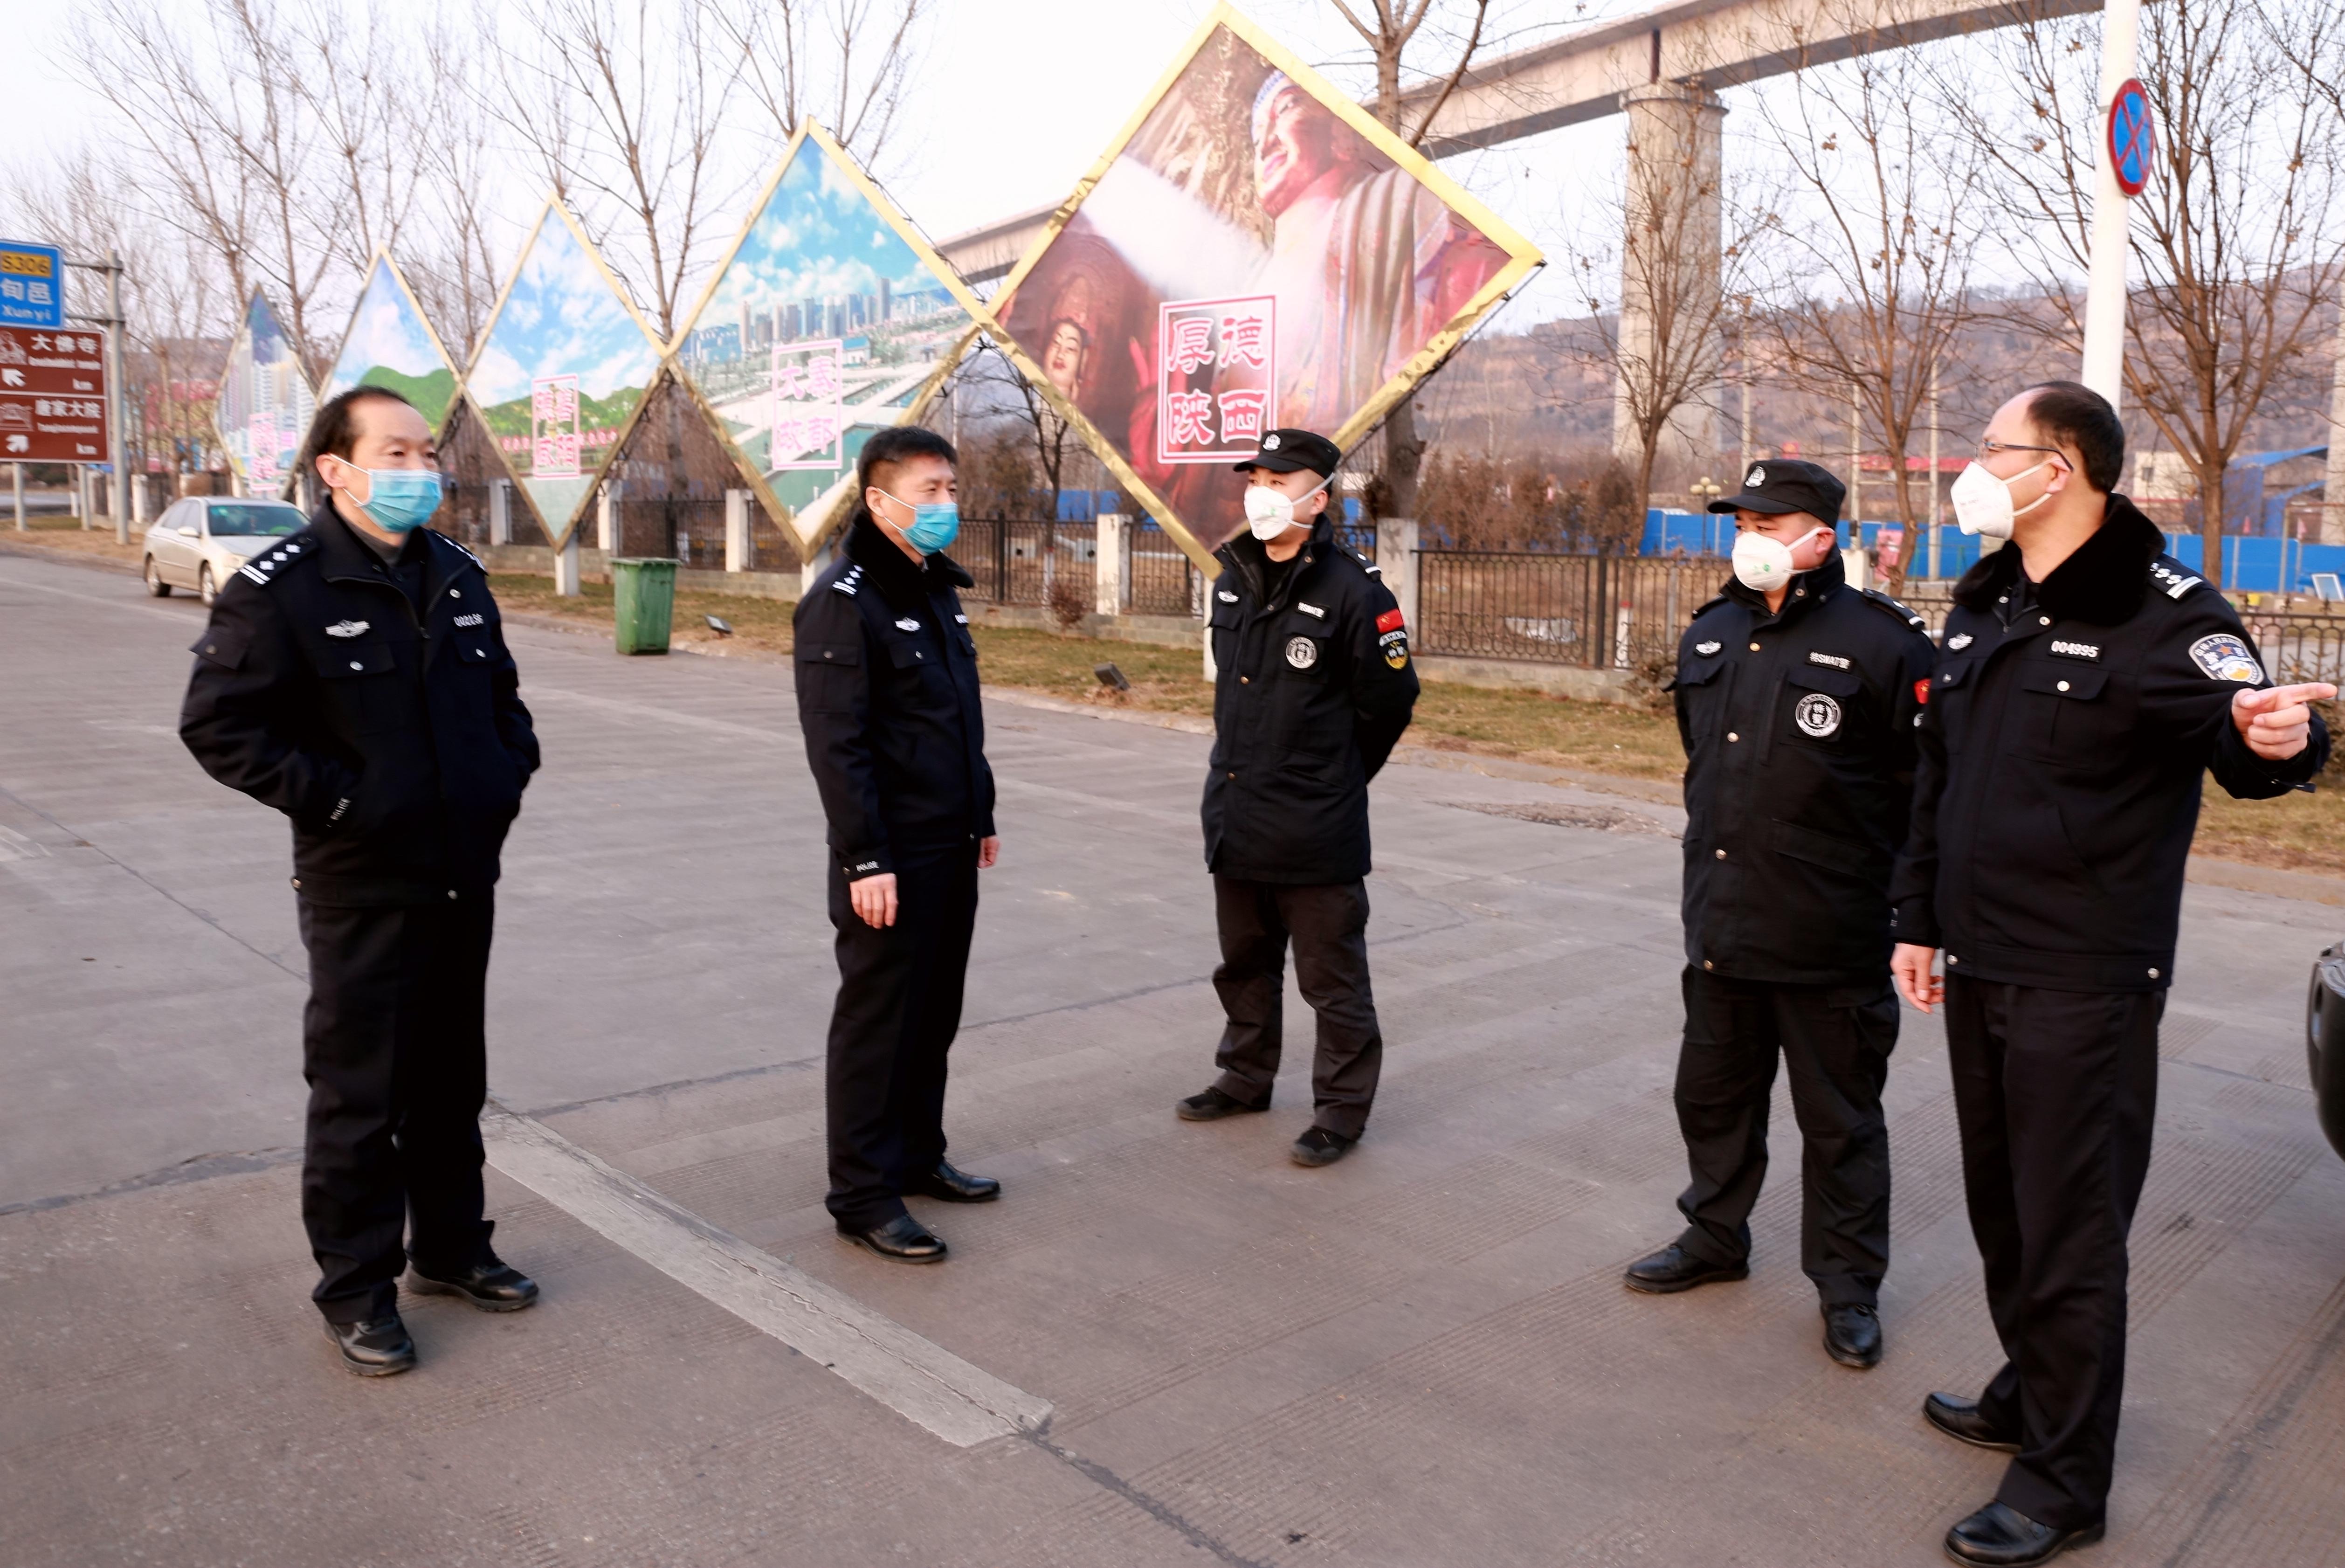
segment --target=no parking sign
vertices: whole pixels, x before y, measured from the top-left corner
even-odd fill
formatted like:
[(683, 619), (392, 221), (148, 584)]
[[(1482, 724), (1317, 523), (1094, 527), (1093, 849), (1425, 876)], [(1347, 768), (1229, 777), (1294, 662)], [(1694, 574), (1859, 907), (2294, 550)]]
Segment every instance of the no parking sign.
[(2156, 150), (2156, 136), (2146, 90), (2137, 78), (2129, 78), (2118, 87), (2111, 100), (2106, 127), (2106, 139), (2111, 168), (2119, 188), (2127, 198), (2138, 196), (2148, 183)]

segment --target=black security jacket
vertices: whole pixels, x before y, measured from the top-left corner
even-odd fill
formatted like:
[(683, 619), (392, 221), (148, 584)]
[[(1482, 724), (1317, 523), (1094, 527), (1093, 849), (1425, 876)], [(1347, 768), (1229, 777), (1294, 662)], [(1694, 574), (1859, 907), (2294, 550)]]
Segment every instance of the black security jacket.
[(444, 535), (421, 529), (405, 548), (422, 555), (421, 615), (378, 555), (325, 504), (312, 514), (309, 527), (257, 555), (226, 582), (200, 638), (178, 728), (185, 744), (211, 778), (285, 812), (293, 824), (295, 886), (315, 902), (351, 904), (416, 903), (495, 883), (502, 844), (541, 754), (484, 571), (475, 557)]
[(828, 844), (849, 880), (895, 871), (898, 862), (994, 834), (995, 789), (983, 748), (983, 722), (975, 647), (957, 591), (973, 579), (942, 553), (916, 564), (859, 512), (838, 559), (803, 593), (796, 615), (796, 682), (803, 738), (827, 817)]
[(1918, 716), (1933, 650), (1920, 617), (1884, 596), (1848, 586), (1837, 554), (1795, 580), (1780, 613), (1770, 614), (1763, 596), (1736, 582), (1698, 611), (1680, 640), (1672, 693), (1686, 757), (1683, 918), (1688, 962), (1715, 973), (1769, 983), (1884, 985), (1891, 946), (1889, 882), (1894, 855), (1906, 832)]
[(1268, 556), (1249, 532), (1215, 553), (1224, 568), (1211, 585), (1209, 624), (1216, 675), (1214, 744), (1202, 805), (1205, 858), (1213, 873), (1235, 879), (1299, 885), (1355, 881), (1371, 870), (1367, 786), (1406, 727), (1419, 688), (1397, 603), (1371, 564), (1338, 545), (1324, 514), (1274, 594), (1264, 599)]
[(2003, 617), (2017, 587), (2021, 552), (2010, 546), (1985, 558), (1957, 583), (1925, 708), (1912, 830), (1894, 881), (1897, 940), (1945, 948), (1948, 972), (2060, 991), (2143, 991), (2170, 983), (2184, 874), (2206, 771), (2238, 798), (2274, 798), (2309, 779), (2325, 764), (2330, 738), (2317, 717), (2309, 746), (2289, 761), (2269, 764), (2249, 751), (2229, 715), (2238, 687), (2270, 684), (2231, 604), (2161, 550), (2161, 534), (2122, 495), (2111, 495), (2102, 528), (2032, 590), (2035, 603), (2006, 629)]

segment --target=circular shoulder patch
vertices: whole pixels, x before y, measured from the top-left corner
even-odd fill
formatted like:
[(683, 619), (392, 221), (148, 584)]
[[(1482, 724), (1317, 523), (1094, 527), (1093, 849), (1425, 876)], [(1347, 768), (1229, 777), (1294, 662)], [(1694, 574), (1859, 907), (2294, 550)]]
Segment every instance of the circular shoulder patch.
[(1285, 657), (1291, 666), (1299, 670), (1309, 669), (1315, 665), (1318, 656), (1318, 647), (1315, 640), (1307, 636), (1297, 636), (1289, 639), (1285, 646)]
[(1802, 697), (1794, 708), (1794, 723), (1802, 733), (1816, 738), (1828, 738), (1837, 732), (1842, 721), (1842, 708), (1832, 697), (1821, 693), (1809, 693)]

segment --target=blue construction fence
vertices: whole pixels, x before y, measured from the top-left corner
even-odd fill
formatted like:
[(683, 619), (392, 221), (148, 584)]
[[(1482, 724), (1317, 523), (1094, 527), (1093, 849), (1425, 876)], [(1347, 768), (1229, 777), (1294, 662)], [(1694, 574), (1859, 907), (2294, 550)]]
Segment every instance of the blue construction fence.
[[(2280, 537), (2233, 535), (2224, 537), (2223, 582), (2230, 592), (2315, 593), (2314, 575), (2326, 574), (2345, 581), (2345, 545), (2307, 544)], [(1639, 553), (1647, 555), (1729, 554), (1731, 548), (1735, 524), (1731, 515), (1650, 509)], [(1980, 558), (1980, 540), (1951, 524), (1941, 524), (1938, 533), (1937, 576), (1956, 578)], [(2167, 534), (2167, 552), (2195, 571), (2203, 560), (2202, 540), (2196, 534)], [(1909, 561), (1908, 579), (1928, 575), (1930, 561), (1925, 528)], [(1842, 544), (1849, 543), (1853, 527), (1861, 529), (1864, 546), (1875, 546), (1882, 522), (1852, 524), (1844, 519), (1839, 526)]]

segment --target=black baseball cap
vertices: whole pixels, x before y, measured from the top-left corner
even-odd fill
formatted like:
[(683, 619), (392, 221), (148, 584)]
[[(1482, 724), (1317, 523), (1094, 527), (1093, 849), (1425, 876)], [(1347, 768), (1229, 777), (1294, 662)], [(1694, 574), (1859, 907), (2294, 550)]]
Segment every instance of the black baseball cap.
[(1846, 492), (1843, 484), (1820, 465), (1799, 459), (1773, 459), (1753, 463), (1744, 476), (1741, 492), (1711, 500), (1706, 511), (1728, 514), (1743, 509), (1774, 516), (1802, 512), (1836, 527)]
[(1334, 443), (1322, 435), (1302, 429), (1284, 428), (1268, 431), (1261, 437), (1257, 454), (1232, 465), (1239, 473), (1260, 467), (1278, 473), (1307, 470), (1324, 476), (1334, 474), (1342, 455)]

